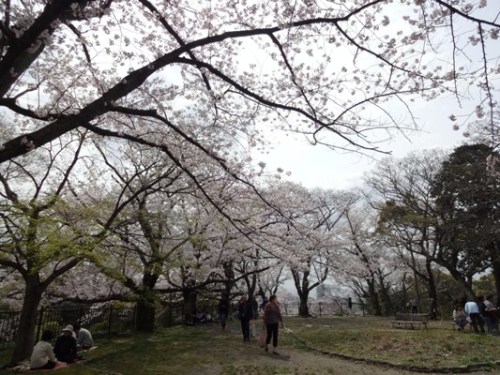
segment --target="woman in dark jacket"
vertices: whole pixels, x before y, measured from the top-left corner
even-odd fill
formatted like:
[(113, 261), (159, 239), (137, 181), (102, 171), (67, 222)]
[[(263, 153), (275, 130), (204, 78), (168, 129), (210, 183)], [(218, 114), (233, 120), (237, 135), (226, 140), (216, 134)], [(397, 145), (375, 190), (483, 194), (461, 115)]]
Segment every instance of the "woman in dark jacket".
[(238, 311), (239, 317), (241, 324), (243, 336), (243, 341), (250, 341), (250, 321), (252, 318), (252, 307), (246, 295), (243, 295), (238, 305)]
[(63, 330), (61, 335), (57, 338), (54, 348), (54, 352), (58, 360), (62, 362), (71, 363), (75, 362), (77, 359), (77, 344), (74, 335), (73, 327), (71, 325), (67, 325)]
[(266, 342), (265, 347), (265, 351), (268, 352), (268, 346), (270, 343), (272, 336), (273, 342), (273, 354), (278, 354), (275, 349), (276, 349), (278, 342), (278, 325), (281, 324), (282, 329), (284, 326), (282, 317), (276, 295), (271, 295), (267, 303), (264, 308), (264, 322), (266, 326), (267, 332)]

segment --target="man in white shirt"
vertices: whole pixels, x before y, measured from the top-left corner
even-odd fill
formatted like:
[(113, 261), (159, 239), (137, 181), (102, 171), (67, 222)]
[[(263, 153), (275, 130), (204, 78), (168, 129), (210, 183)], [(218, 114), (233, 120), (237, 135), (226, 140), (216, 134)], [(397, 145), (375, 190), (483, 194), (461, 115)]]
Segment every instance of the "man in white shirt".
[(77, 324), (74, 324), (74, 329), (77, 335), (77, 347), (78, 351), (91, 349), (90, 348), (94, 346), (92, 336), (89, 330), (86, 329), (81, 327), (79, 323), (75, 323)]
[(469, 317), (473, 328), (476, 333), (479, 333), (478, 326), (480, 327), (480, 331), (485, 334), (484, 326), (484, 322), (480, 314), (480, 311), (478, 303), (474, 301), (469, 301), (465, 303), (464, 310), (465, 312)]

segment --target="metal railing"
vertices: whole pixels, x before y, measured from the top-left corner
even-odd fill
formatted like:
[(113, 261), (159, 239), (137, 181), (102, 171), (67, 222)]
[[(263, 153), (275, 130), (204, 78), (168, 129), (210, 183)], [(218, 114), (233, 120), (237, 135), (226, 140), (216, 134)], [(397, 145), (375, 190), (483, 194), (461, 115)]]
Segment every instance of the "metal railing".
[[(36, 335), (36, 342), (40, 339), (43, 330), (51, 330), (57, 334), (65, 325), (77, 323), (90, 330), (95, 337), (108, 337), (132, 332), (135, 327), (136, 307), (116, 307), (111, 304), (75, 309), (56, 309), (45, 307), (40, 309), (37, 314)], [(333, 301), (331, 302), (312, 302), (308, 304), (309, 312), (312, 316), (354, 315), (367, 315), (363, 304), (353, 303), (350, 310), (346, 301)], [(7, 344), (14, 341), (19, 327), (20, 311), (0, 311), (0, 350)], [(155, 320), (156, 326), (169, 326), (189, 321), (183, 315), (182, 302), (166, 304), (156, 315)], [(283, 316), (299, 316), (299, 302), (284, 302), (280, 304)], [(213, 320), (217, 320), (217, 304), (204, 301), (198, 304), (198, 311), (210, 314)], [(232, 305), (233, 310), (237, 307)]]
[[(135, 315), (135, 307), (117, 307), (110, 304), (91, 308), (67, 309), (57, 309), (42, 307), (37, 313), (35, 338), (38, 342), (44, 330), (51, 330), (56, 334), (61, 331), (64, 326), (68, 324), (80, 323), (84, 327), (89, 329), (94, 337), (106, 337), (114, 335), (129, 333), (134, 329)], [(0, 348), (4, 348), (6, 344), (14, 341), (18, 331), (19, 325), (20, 311), (0, 311)]]

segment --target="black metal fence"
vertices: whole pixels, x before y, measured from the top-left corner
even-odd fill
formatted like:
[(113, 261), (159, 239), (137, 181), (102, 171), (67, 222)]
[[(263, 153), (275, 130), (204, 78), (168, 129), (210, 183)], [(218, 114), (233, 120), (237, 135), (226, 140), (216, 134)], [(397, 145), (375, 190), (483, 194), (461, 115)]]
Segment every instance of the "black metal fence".
[[(40, 339), (43, 330), (51, 330), (55, 333), (60, 332), (65, 325), (78, 322), (84, 327), (89, 329), (94, 337), (107, 337), (130, 333), (135, 329), (136, 306), (126, 307), (116, 307), (111, 304), (90, 306), (76, 309), (65, 309), (41, 308), (37, 314), (35, 341)], [(353, 315), (367, 315), (363, 304), (353, 303), (350, 309), (346, 301), (332, 301), (330, 302), (313, 302), (308, 304), (309, 313), (314, 316)], [(20, 311), (0, 311), (0, 350), (8, 344), (14, 341), (19, 327)], [(156, 326), (169, 326), (191, 321), (184, 316), (182, 302), (175, 302), (164, 306), (156, 315), (155, 320)], [(198, 312), (209, 314), (213, 320), (217, 320), (217, 304), (211, 301), (199, 301), (198, 306)], [(285, 302), (281, 304), (283, 316), (299, 316), (299, 302)], [(236, 304), (231, 309), (236, 310)]]
[[(71, 309), (62, 309), (42, 308), (37, 312), (35, 339), (39, 340), (44, 330), (51, 330), (55, 333), (61, 332), (64, 326), (70, 324), (79, 323), (83, 326), (91, 330), (93, 337), (105, 337), (115, 335), (128, 333), (132, 331), (134, 327), (135, 317), (135, 307), (117, 307), (110, 305), (87, 308)], [(4, 348), (7, 343), (14, 341), (19, 328), (20, 311), (0, 311), (0, 348)]]
[[(353, 303), (350, 308), (347, 301), (333, 301), (323, 302), (314, 302), (308, 303), (309, 314), (313, 316), (318, 316), (351, 315), (363, 316), (367, 315), (365, 304)], [(286, 302), (281, 304), (282, 308), (282, 313), (286, 316), (299, 316), (299, 308), (300, 304), (297, 302)]]

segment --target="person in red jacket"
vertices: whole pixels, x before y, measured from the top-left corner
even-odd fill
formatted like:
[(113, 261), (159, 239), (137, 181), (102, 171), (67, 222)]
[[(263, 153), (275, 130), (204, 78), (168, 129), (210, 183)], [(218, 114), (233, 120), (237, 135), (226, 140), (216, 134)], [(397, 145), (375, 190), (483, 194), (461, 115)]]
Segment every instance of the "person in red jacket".
[(278, 328), (281, 323), (281, 328), (284, 327), (281, 313), (279, 305), (277, 301), (276, 295), (271, 295), (269, 299), (264, 308), (264, 323), (266, 327), (267, 332), (265, 348), (266, 353), (268, 351), (268, 347), (270, 343), (272, 337), (273, 350), (272, 354), (279, 354), (275, 351), (278, 344)]

